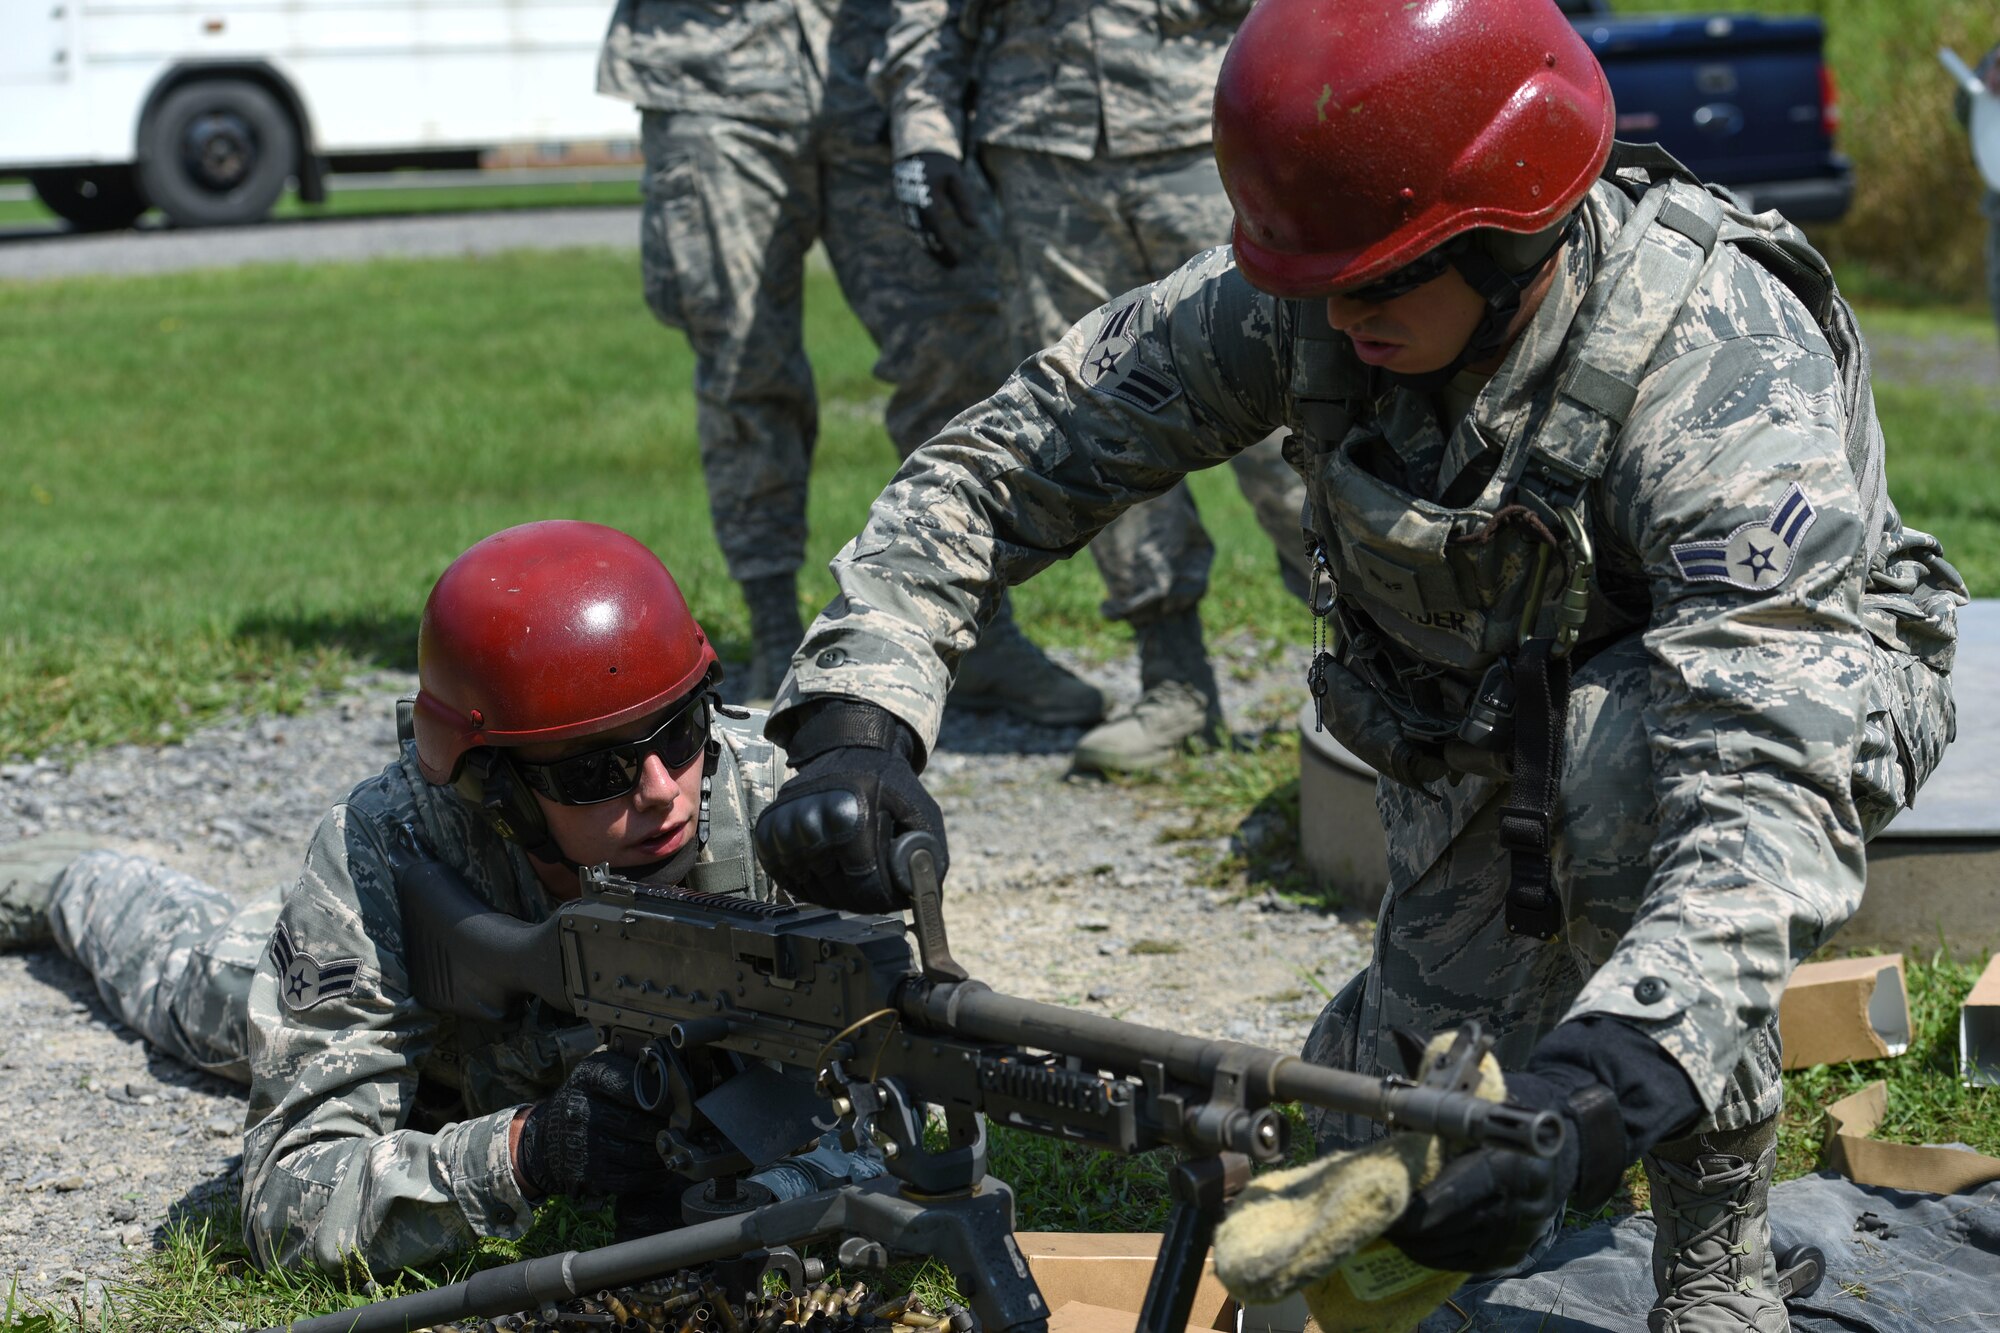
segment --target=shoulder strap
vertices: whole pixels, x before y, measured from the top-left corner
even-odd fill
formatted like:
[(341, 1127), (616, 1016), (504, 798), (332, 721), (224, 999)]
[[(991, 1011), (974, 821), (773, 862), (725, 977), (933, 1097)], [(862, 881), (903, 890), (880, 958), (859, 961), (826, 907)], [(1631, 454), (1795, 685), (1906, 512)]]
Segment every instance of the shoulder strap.
[(1614, 242), (1577, 312), (1574, 327), (1585, 330), (1581, 345), (1565, 359), (1551, 416), (1530, 444), (1531, 462), (1556, 489), (1575, 493), (1604, 473), (1610, 451), (1636, 400), (1640, 380), (1693, 290), (1720, 235), (1724, 215), (1714, 196), (1674, 176), (1649, 188)]
[(1845, 451), (1862, 505), (1868, 554), (1872, 560), (1891, 512), (1885, 480), (1885, 443), (1873, 402), (1870, 357), (1851, 310), (1839, 293), (1829, 264), (1799, 229), (1776, 212), (1748, 213), (1725, 188), (1705, 184), (1658, 145), (1615, 145), (1606, 175), (1631, 188), (1641, 175), (1657, 183), (1670, 180), (1704, 193), (1720, 219), (1719, 239), (1745, 254), (1784, 284), (1797, 297), (1829, 343), (1839, 368), (1846, 421)]
[(1358, 405), (1368, 397), (1369, 383), (1365, 370), (1345, 350), (1351, 345), (1329, 325), (1324, 300), (1288, 300), (1283, 304), (1290, 310), (1293, 327), (1290, 392), (1298, 412), (1298, 424), (1307, 434), (1328, 445), (1336, 443), (1346, 434)]

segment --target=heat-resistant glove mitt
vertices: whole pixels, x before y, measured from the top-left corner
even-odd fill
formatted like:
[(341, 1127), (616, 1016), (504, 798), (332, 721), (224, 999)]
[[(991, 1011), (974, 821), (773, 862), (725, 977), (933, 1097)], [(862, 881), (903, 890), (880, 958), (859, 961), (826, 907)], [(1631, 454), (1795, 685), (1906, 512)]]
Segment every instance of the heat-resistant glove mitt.
[[(1407, 1333), (1463, 1283), (1466, 1273), (1431, 1269), (1404, 1255), (1382, 1235), (1405, 1212), (1417, 1190), (1439, 1175), (1446, 1162), (1446, 1146), (1434, 1135), (1404, 1132), (1359, 1149), (1338, 1152), (1302, 1166), (1260, 1176), (1248, 1185), (1215, 1234), (1215, 1272), (1234, 1295), (1248, 1303), (1273, 1304), (1300, 1290), (1324, 1333)], [(1488, 1055), (1482, 1059), (1477, 1095), (1501, 1101), (1507, 1085), (1497, 1063)], [(1436, 1059), (1450, 1048), (1450, 1033), (1432, 1039), (1425, 1058)]]

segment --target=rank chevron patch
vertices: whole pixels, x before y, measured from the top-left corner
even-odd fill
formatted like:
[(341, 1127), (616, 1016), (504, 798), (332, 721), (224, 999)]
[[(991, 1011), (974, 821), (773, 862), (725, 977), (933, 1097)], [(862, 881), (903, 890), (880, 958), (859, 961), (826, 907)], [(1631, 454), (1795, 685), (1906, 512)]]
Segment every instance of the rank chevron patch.
[(346, 994), (353, 988), (361, 963), (359, 958), (342, 959), (323, 964), (296, 948), (283, 921), (277, 925), (270, 946), (270, 954), (278, 972), (280, 996), (287, 1007), (294, 1010), (306, 1010), (324, 1000)]
[(1816, 519), (1816, 511), (1800, 485), (1795, 483), (1790, 486), (1766, 519), (1738, 526), (1725, 540), (1688, 542), (1674, 545), (1671, 549), (1683, 578), (1691, 582), (1720, 582), (1758, 592), (1775, 588), (1786, 579), (1801, 541)]
[(1084, 357), (1079, 374), (1086, 386), (1122, 399), (1149, 413), (1156, 413), (1179, 396), (1183, 389), (1171, 377), (1141, 363), (1135, 352), (1138, 340), (1134, 330), (1142, 298), (1130, 301), (1108, 317)]

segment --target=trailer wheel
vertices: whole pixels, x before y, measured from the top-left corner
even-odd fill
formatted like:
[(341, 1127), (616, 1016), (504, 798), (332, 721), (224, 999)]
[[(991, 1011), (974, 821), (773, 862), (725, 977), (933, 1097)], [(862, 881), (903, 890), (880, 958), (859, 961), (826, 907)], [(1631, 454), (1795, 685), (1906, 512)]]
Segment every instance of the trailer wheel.
[(88, 232), (123, 229), (130, 226), (147, 208), (130, 166), (114, 165), (101, 167), (62, 169), (30, 173), (29, 182), (39, 200), (52, 212), (70, 223), (76, 230)]
[(139, 182), (146, 196), (179, 226), (229, 225), (259, 221), (267, 215), (296, 168), (298, 133), (286, 111), (272, 94), (256, 83), (235, 79), (205, 79), (184, 84), (163, 97), (140, 130)]

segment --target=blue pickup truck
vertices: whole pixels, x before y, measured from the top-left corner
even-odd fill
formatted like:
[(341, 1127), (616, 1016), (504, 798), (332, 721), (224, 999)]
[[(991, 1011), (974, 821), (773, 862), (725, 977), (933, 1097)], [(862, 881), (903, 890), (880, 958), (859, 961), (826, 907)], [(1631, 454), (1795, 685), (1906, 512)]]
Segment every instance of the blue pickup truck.
[(1838, 110), (1833, 79), (1822, 57), (1824, 30), (1816, 18), (1766, 18), (1745, 14), (1612, 15), (1605, 0), (1558, 0), (1605, 70), (1617, 105), (1617, 137), (1630, 142), (1657, 142), (1703, 179), (1729, 187), (1754, 210), (1776, 208), (1796, 222), (1835, 222), (1847, 212), (1853, 193), (1853, 166), (1833, 146)]

